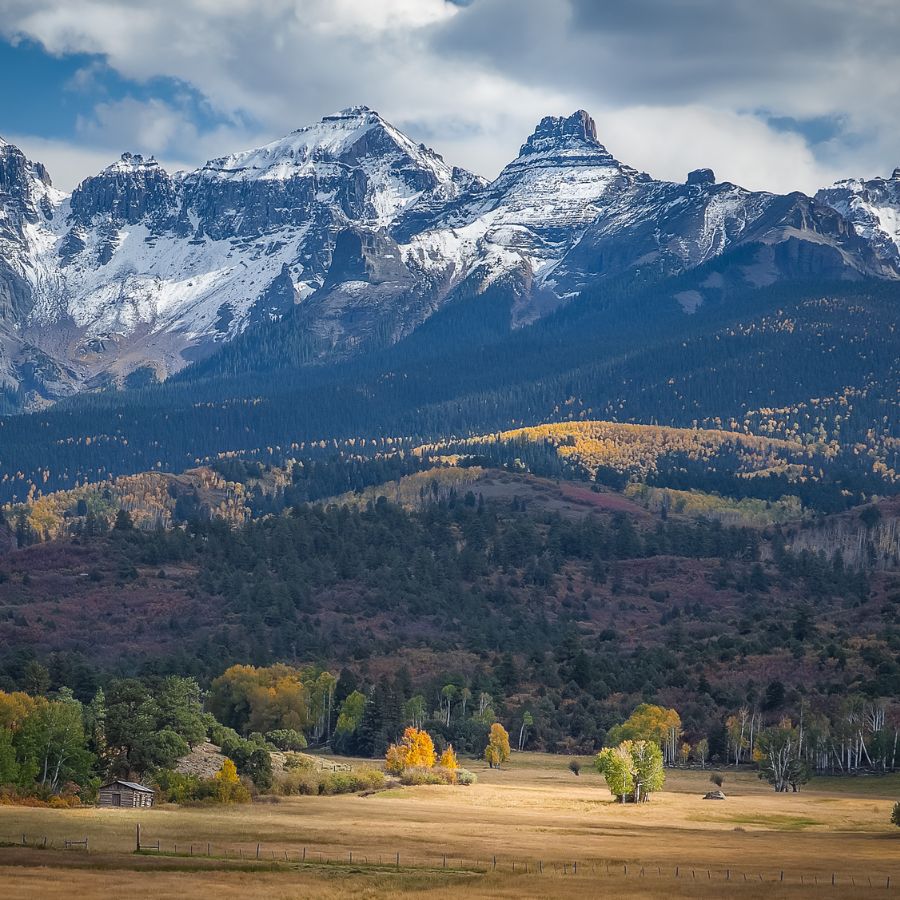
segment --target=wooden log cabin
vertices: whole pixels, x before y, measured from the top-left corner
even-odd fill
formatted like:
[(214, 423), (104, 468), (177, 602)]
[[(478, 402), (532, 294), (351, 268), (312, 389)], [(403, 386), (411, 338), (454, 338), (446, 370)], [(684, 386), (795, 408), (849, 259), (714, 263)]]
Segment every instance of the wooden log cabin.
[(153, 806), (155, 791), (148, 787), (132, 782), (118, 779), (102, 786), (99, 790), (98, 806), (102, 807), (123, 808), (144, 808)]

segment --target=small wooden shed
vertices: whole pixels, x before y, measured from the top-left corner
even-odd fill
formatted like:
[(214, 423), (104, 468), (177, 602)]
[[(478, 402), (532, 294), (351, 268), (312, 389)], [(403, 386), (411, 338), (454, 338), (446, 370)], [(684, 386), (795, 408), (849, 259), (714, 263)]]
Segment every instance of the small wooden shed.
[(105, 807), (142, 808), (152, 807), (155, 796), (155, 791), (148, 787), (132, 782), (118, 779), (102, 786), (99, 790), (99, 797), (98, 806)]

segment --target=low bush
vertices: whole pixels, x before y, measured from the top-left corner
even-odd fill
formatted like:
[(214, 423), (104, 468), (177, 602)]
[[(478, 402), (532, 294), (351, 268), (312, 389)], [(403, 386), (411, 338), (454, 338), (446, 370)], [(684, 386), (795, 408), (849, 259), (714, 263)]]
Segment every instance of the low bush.
[(78, 794), (66, 793), (55, 795), (41, 796), (33, 792), (21, 791), (12, 787), (1, 787), (0, 792), (0, 806), (18, 806), (40, 808), (67, 809), (79, 807), (83, 804)]
[(288, 769), (277, 777), (273, 788), (274, 792), (283, 796), (298, 795), (332, 795), (377, 789), (385, 785), (385, 774), (377, 769), (365, 766), (351, 771), (329, 772), (316, 771), (303, 768)]
[(240, 735), (233, 729), (214, 721), (209, 727), (209, 738), (212, 743), (222, 747), (227, 741), (237, 742), (241, 740)]
[(433, 767), (408, 767), (399, 774), (400, 782), (405, 785), (437, 785), (441, 784), (452, 785), (456, 784), (467, 785), (474, 784), (477, 780), (477, 776), (470, 771), (463, 768), (451, 769), (439, 766)]
[(300, 732), (293, 729), (278, 729), (267, 732), (265, 736), (266, 741), (282, 751), (298, 751), (306, 749), (307, 743), (305, 736)]

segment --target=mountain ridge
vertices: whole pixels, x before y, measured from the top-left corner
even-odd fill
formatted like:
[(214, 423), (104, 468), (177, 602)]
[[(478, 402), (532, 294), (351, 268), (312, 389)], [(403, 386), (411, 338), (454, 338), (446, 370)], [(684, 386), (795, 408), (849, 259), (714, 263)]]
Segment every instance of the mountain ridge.
[(811, 276), (844, 279), (900, 277), (900, 255), (891, 233), (894, 195), (889, 191), (877, 194), (879, 215), (873, 214), (874, 181), (820, 191), (821, 199), (756, 192), (716, 181), (711, 169), (694, 170), (683, 183), (659, 181), (618, 161), (598, 140), (595, 122), (585, 111), (542, 119), (512, 162), (491, 183), (445, 162), (439, 154), (410, 139), (367, 106), (349, 107), (264, 146), (209, 161), (194, 172), (169, 174), (154, 159), (128, 153), (66, 195), (53, 189), (46, 169), (6, 142), (0, 148), (0, 380), (26, 409), (108, 384), (163, 379), (224, 346), (251, 325), (278, 321), (295, 309), (292, 326), (303, 329), (320, 358), (341, 357), (406, 337), (454, 297), (482, 294), (498, 286), (509, 300), (509, 328), (533, 323), (600, 281), (617, 278), (666, 279), (741, 247), (753, 246), (752, 257), (679, 301), (685, 313), (733, 290)]

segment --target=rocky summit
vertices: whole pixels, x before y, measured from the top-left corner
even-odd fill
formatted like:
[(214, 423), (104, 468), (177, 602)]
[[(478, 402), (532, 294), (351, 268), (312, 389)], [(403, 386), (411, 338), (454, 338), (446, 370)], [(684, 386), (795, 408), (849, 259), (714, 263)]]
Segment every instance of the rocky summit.
[(790, 277), (896, 279), (900, 270), (900, 178), (843, 181), (811, 198), (802, 194), (778, 195), (717, 182), (711, 169), (692, 171), (683, 183), (659, 181), (619, 161), (598, 141), (596, 124), (586, 112), (543, 118), (512, 160), (492, 183), (444, 161), (440, 155), (405, 135), (365, 105), (342, 110), (262, 147), (211, 160), (194, 172), (168, 174), (154, 159), (128, 153), (67, 195), (53, 189), (46, 168), (0, 140), (0, 385), (25, 408), (39, 406), (81, 390), (165, 378), (227, 343), (255, 323), (279, 320), (287, 314), (315, 340), (318, 354), (341, 356), (408, 335), (445, 304), (460, 296), (478, 296), (492, 286), (508, 295), (510, 328), (530, 324), (592, 286), (611, 279), (669, 279), (742, 248), (745, 252), (687, 293), (672, 289), (685, 314), (736, 286), (765, 286)]

